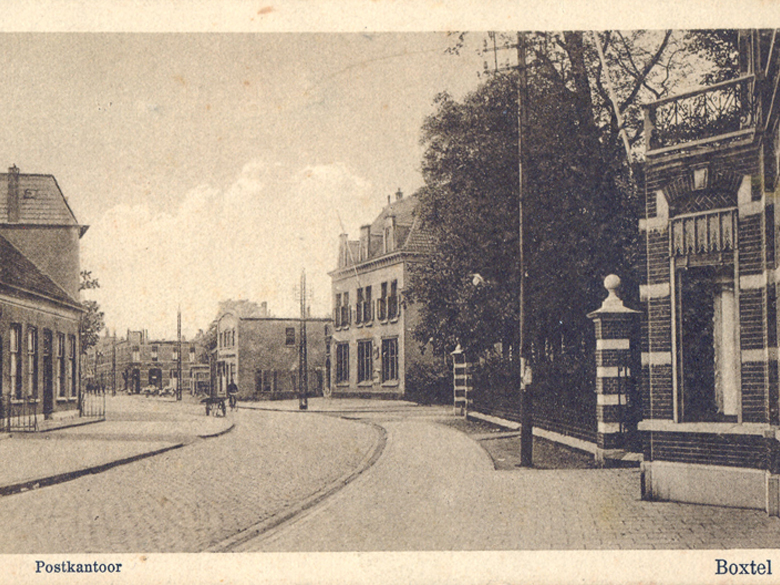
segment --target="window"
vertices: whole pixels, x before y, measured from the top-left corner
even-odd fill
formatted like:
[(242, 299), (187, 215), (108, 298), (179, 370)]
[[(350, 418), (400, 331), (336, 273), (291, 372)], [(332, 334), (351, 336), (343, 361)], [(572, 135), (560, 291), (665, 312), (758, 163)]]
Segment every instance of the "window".
[(76, 339), (74, 335), (68, 335), (68, 362), (69, 384), (70, 396), (76, 398), (78, 390), (77, 379), (76, 356)]
[(363, 301), (364, 303), (363, 294), (364, 292), (362, 288), (357, 288), (356, 311), (356, 318), (355, 320), (356, 324), (361, 324), (363, 320)]
[(295, 327), (287, 327), (285, 330), (285, 346), (295, 346)]
[(343, 302), (341, 309), (341, 327), (349, 327), (351, 321), (349, 301), (349, 292), (344, 292), (342, 296)]
[(173, 349), (173, 361), (178, 361), (179, 357), (179, 350), (177, 346), (174, 346)]
[(398, 338), (382, 339), (382, 382), (393, 381), (398, 379)]
[(189, 349), (189, 362), (191, 363), (195, 362), (196, 352), (195, 348), (196, 347), (192, 346)]
[(372, 303), (372, 286), (366, 286), (365, 291), (363, 309), (363, 322), (369, 323), (373, 320)]
[(9, 344), (10, 346), (10, 368), (11, 388), (15, 399), (22, 400), (22, 367), (21, 350), (20, 346), (21, 342), (21, 324), (11, 324)]
[(156, 345), (152, 345), (151, 350), (151, 357), (152, 361), (158, 361), (159, 351), (159, 347)]
[(262, 370), (258, 369), (255, 373), (255, 377), (256, 393), (270, 393), (276, 391), (276, 378), (277, 374), (275, 370)]
[(345, 343), (341, 343), (336, 345), (336, 383), (349, 382), (349, 344)]
[(37, 329), (33, 327), (28, 327), (27, 345), (28, 355), (28, 396), (36, 400), (38, 394), (38, 340)]
[(393, 280), (390, 285), (390, 294), (388, 298), (388, 318), (392, 320), (398, 317), (398, 307), (397, 284), (397, 280)]
[(337, 293), (335, 296), (334, 307), (334, 324), (335, 328), (339, 328), (341, 325), (341, 294)]
[(377, 318), (381, 321), (387, 320), (387, 282), (383, 282), (381, 285), (381, 295), (377, 302)]
[(362, 382), (371, 381), (373, 368), (372, 361), (372, 340), (363, 340), (358, 342), (358, 383)]
[(66, 379), (66, 366), (65, 362), (66, 356), (65, 336), (62, 332), (57, 334), (56, 351), (56, 395), (60, 398), (64, 398), (67, 396)]
[(133, 346), (132, 351), (132, 361), (135, 362), (140, 362), (140, 347), (138, 346)]

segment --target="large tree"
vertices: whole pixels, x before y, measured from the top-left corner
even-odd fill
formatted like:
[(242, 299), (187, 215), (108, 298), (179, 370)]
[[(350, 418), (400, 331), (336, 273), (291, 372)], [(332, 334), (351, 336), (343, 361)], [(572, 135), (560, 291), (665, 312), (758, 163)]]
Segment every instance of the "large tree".
[[(524, 141), (527, 188), (523, 198), (527, 321), (525, 342), (537, 366), (571, 357), (583, 365), (592, 354), (592, 326), (585, 316), (603, 299), (602, 279), (613, 271), (622, 277), (629, 302), (637, 301), (633, 269), (637, 264), (636, 230), (641, 174), (642, 111), (639, 104), (664, 96), (687, 82), (694, 71), (688, 64), (695, 52), (720, 51), (726, 46), (671, 31), (536, 33), (527, 36), (528, 126)], [(445, 93), (437, 98), (435, 111), (422, 128), (424, 186), (420, 191), (420, 216), (439, 242), (429, 261), (414, 268), (408, 292), (409, 300), (420, 303), (421, 318), (415, 334), (420, 343), (432, 341), (438, 351), (450, 351), (456, 343), (478, 354), (500, 341), (505, 352), (517, 341), (518, 303), (518, 193), (517, 72), (492, 74), (476, 91), (458, 102)]]

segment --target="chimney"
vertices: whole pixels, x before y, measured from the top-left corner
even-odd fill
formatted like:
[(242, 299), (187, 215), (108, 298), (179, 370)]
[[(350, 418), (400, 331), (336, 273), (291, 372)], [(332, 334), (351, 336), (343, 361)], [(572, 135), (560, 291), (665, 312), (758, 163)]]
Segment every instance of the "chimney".
[(365, 225), (360, 227), (360, 261), (367, 260), (369, 256), (370, 236), (370, 225)]
[(267, 303), (268, 302), (265, 301), (261, 302), (260, 316), (263, 317), (267, 317), (268, 315)]
[(14, 223), (18, 223), (20, 219), (19, 179), (19, 169), (14, 165), (8, 169), (8, 194), (7, 192), (8, 221)]
[(399, 201), (403, 199), (403, 193), (400, 186), (395, 195), (396, 195), (396, 201)]

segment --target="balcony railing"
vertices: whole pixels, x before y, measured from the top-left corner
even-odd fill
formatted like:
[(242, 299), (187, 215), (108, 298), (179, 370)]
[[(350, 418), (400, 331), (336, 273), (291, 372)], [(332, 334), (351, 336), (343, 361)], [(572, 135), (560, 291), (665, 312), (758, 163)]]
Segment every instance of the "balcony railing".
[(752, 74), (657, 100), (644, 106), (645, 139), (647, 152), (656, 153), (736, 138), (749, 134), (755, 129), (757, 111), (755, 105), (755, 78)]

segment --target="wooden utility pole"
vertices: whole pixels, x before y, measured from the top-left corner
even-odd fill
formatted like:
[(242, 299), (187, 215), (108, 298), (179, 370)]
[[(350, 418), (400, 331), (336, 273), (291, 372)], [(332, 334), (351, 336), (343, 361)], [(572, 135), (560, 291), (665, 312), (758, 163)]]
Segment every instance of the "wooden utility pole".
[[(528, 133), (528, 91), (525, 44), (526, 40), (526, 33), (521, 31), (517, 33), (517, 42), (514, 47), (517, 51), (517, 118), (518, 146), (518, 282), (518, 316), (517, 349), (514, 359), (516, 364), (516, 375), (519, 382), (521, 419), (521, 466), (529, 467), (533, 465), (533, 406), (531, 382), (531, 371), (525, 349), (525, 269), (524, 246), (524, 224), (523, 211), (524, 197), (527, 192), (526, 153), (525, 141)], [(510, 65), (499, 67), (496, 51), (513, 48), (509, 42), (500, 47), (497, 46), (495, 33), (489, 33), (493, 45), (495, 73), (515, 69)], [(484, 50), (489, 50), (486, 42)], [(489, 71), (487, 63), (484, 70)]]
[(299, 346), (299, 373), (298, 377), (299, 387), (299, 410), (307, 410), (308, 371), (307, 358), (307, 344), (306, 321), (307, 317), (306, 294), (306, 278), (305, 269), (302, 270), (300, 286), (300, 323)]
[(525, 306), (524, 297), (525, 273), (524, 250), (524, 226), (523, 213), (524, 197), (527, 190), (525, 145), (528, 129), (528, 92), (525, 45), (525, 32), (517, 32), (518, 70), (517, 85), (518, 147), (519, 192), (518, 199), (518, 260), (519, 270), (518, 345), (517, 368), (520, 382), (521, 408), (521, 466), (528, 467), (533, 466), (533, 406), (532, 389), (530, 385), (530, 370), (525, 350)]
[(176, 400), (182, 400), (182, 341), (181, 318), (181, 310), (179, 305), (177, 316), (177, 333), (178, 339), (177, 362), (177, 371), (176, 394)]

